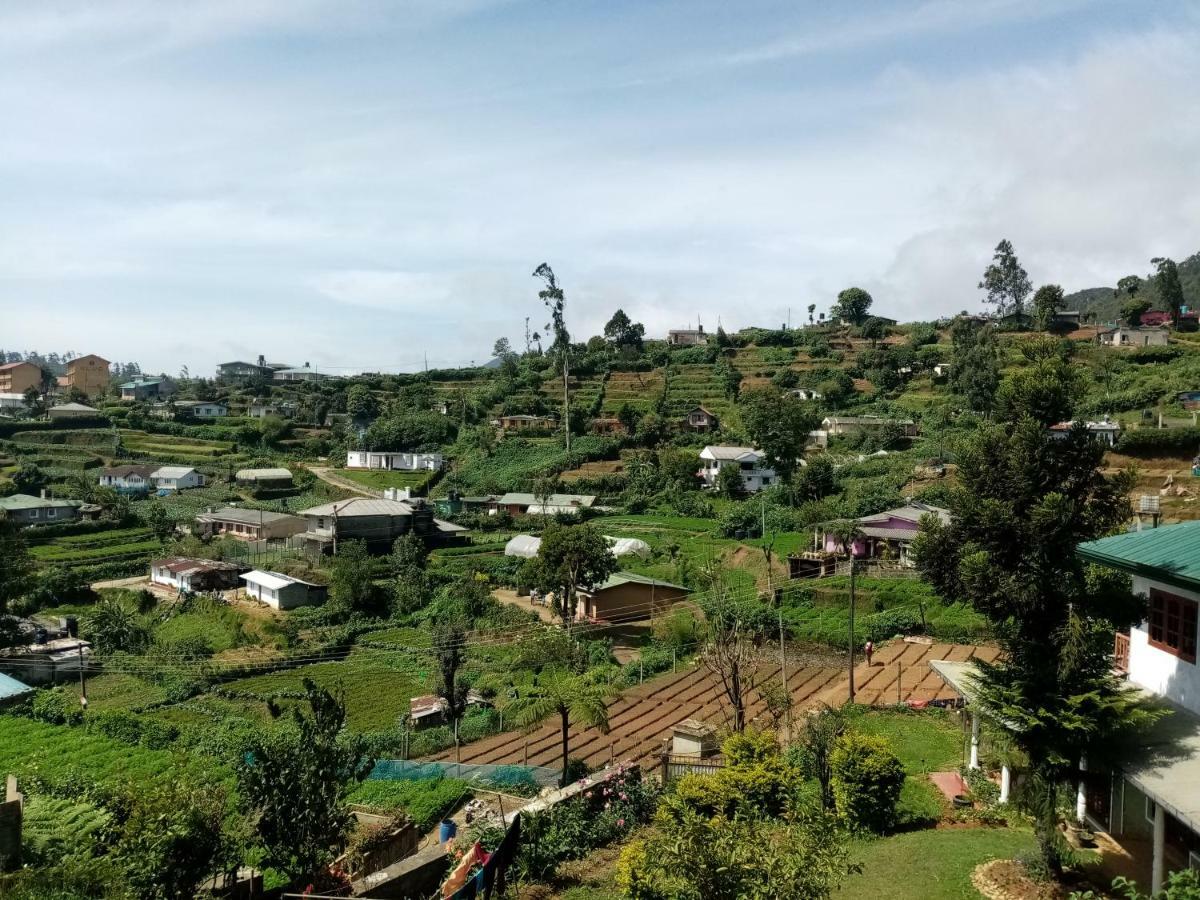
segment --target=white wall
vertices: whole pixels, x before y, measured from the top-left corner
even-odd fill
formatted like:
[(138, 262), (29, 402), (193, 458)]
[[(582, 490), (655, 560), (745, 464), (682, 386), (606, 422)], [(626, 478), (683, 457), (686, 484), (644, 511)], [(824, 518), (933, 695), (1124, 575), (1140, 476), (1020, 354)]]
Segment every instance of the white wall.
[[(1148, 624), (1144, 622), (1131, 630), (1130, 641), (1129, 677), (1131, 681), (1200, 715), (1200, 667), (1149, 645)], [(1133, 592), (1148, 596), (1151, 587), (1156, 587), (1165, 592), (1200, 601), (1200, 594), (1135, 576), (1133, 580)]]

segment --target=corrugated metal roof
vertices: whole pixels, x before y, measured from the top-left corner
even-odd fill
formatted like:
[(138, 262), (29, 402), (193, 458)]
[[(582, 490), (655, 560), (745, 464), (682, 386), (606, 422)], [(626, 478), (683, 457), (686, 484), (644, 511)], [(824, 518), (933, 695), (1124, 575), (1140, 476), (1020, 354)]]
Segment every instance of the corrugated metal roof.
[(405, 502), (371, 498), (353, 498), (348, 500), (336, 501), (300, 511), (299, 515), (320, 517), (337, 515), (339, 517), (391, 516), (412, 515), (412, 506)]
[(609, 576), (607, 580), (596, 587), (594, 591), (600, 591), (631, 583), (649, 586), (667, 588), (687, 592), (687, 588), (683, 586), (626, 571), (619, 571)]
[(32, 691), (33, 689), (22, 682), (3, 673), (0, 673), (0, 699), (7, 699), (27, 693)]
[(59, 411), (94, 412), (99, 412), (96, 408), (75, 402), (71, 402), (54, 406), (49, 409), (50, 412)]
[(244, 469), (237, 472), (235, 477), (239, 480), (276, 480), (291, 479), (293, 476), (291, 471), (286, 468), (258, 468), (254, 469)]
[(0, 508), (12, 511), (49, 508), (62, 508), (67, 507), (78, 508), (83, 505), (81, 501), (54, 499), (45, 499), (24, 494), (16, 494), (0, 498)]
[(155, 470), (152, 474), (153, 478), (171, 479), (175, 480), (186, 477), (190, 473), (195, 471), (194, 467), (178, 466), (164, 466)]
[(761, 452), (751, 447), (727, 446), (706, 446), (701, 452), (702, 458), (710, 458), (716, 460), (739, 460), (746, 456), (751, 455), (757, 458), (761, 457)]
[(268, 524), (284, 520), (299, 520), (299, 517), (287, 514), (246, 508), (228, 507), (212, 513), (202, 513), (197, 516), (197, 521), (223, 521), (254, 525), (263, 524)]
[(1200, 520), (1113, 536), (1080, 544), (1076, 552), (1085, 560), (1195, 590), (1200, 588)]

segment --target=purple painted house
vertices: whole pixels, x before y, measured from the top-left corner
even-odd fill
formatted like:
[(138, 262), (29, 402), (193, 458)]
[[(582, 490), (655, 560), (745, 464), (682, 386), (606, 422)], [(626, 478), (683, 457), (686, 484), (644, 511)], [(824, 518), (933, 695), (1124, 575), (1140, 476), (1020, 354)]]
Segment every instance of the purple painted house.
[[(854, 557), (874, 559), (889, 557), (896, 560), (902, 565), (911, 565), (908, 558), (908, 550), (919, 529), (920, 520), (927, 515), (932, 515), (948, 523), (951, 515), (947, 509), (917, 502), (911, 502), (905, 506), (858, 519), (857, 524), (861, 535), (852, 542), (851, 551)], [(814, 548), (829, 554), (844, 555), (845, 551), (835, 535), (818, 526), (814, 535)]]

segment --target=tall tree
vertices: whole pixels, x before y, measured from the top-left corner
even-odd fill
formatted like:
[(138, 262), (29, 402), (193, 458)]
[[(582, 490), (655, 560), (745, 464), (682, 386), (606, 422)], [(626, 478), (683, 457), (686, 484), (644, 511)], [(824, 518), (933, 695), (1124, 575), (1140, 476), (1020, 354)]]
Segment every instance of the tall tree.
[(1170, 313), (1173, 325), (1178, 327), (1180, 317), (1185, 301), (1183, 290), (1176, 263), (1170, 258), (1156, 258), (1151, 261), (1156, 267), (1155, 283), (1160, 299)]
[(850, 287), (840, 292), (832, 312), (843, 321), (856, 326), (862, 325), (873, 302), (871, 295), (866, 291), (857, 287)]
[(1032, 290), (1032, 285), (1027, 273), (1021, 265), (1011, 242), (1004, 238), (996, 247), (992, 262), (985, 271), (978, 288), (986, 291), (987, 301), (995, 306), (999, 314), (1023, 314), (1025, 300)]
[(606, 340), (612, 348), (618, 351), (628, 351), (639, 354), (642, 350), (645, 331), (644, 325), (632, 322), (626, 313), (619, 308), (604, 327), (603, 333)]
[(30, 586), (34, 571), (34, 565), (25, 540), (20, 529), (0, 510), (0, 558), (5, 562), (0, 568), (0, 621), (8, 611), (9, 604), (24, 595)]
[[(337, 855), (354, 820), (346, 804), (346, 796), (353, 784), (366, 777), (373, 765), (361, 737), (344, 733), (346, 715), (343, 701), (307, 678), (302, 682), (308, 711), (293, 705), (286, 726), (255, 737), (247, 753), (240, 755), (237, 770), (239, 793), (248, 812), (255, 816), (257, 833), (266, 851), (266, 863), (296, 880), (313, 874)], [(271, 705), (272, 716), (282, 715), (278, 707)]]
[(550, 352), (558, 354), (563, 380), (563, 424), (566, 450), (570, 450), (571, 433), (569, 407), (569, 387), (570, 335), (565, 324), (565, 295), (558, 283), (555, 275), (548, 263), (542, 263), (535, 269), (533, 276), (542, 279), (545, 285), (538, 295), (551, 314), (551, 322), (545, 327), (555, 335)]
[(1033, 303), (1037, 328), (1043, 331), (1049, 330), (1057, 314), (1064, 304), (1064, 291), (1060, 285), (1048, 284), (1040, 287), (1033, 296)]
[(979, 324), (968, 319), (957, 319), (951, 329), (952, 353), (950, 384), (953, 391), (964, 399), (971, 410), (985, 414), (992, 409), (1000, 379), (999, 355), (991, 326)]
[(800, 400), (794, 396), (769, 387), (745, 392), (739, 407), (744, 427), (757, 448), (763, 451), (770, 466), (786, 481), (790, 481), (797, 468), (810, 432), (819, 424), (819, 416), (813, 405)]
[(459, 721), (466, 709), (468, 685), (460, 676), (462, 667), (466, 660), (466, 639), (469, 622), (460, 604), (453, 603), (440, 606), (432, 621), (432, 644), (437, 662), (440, 682), (439, 693), (446, 700), (448, 716), (451, 722)]
[(808, 321), (810, 325), (814, 324), (814, 316), (816, 309), (816, 303), (810, 303), (807, 308), (808, 314)]
[(517, 694), (506, 703), (514, 722), (523, 728), (532, 728), (553, 714), (559, 717), (561, 732), (561, 786), (566, 786), (569, 775), (570, 726), (573, 720), (578, 726), (598, 728), (603, 733), (609, 733), (609, 723), (607, 701), (612, 692), (610, 688), (585, 675), (576, 675), (560, 669), (550, 669), (535, 676), (531, 686), (516, 688)]
[(1014, 409), (1020, 419), (982, 428), (967, 441), (958, 456), (960, 485), (947, 502), (953, 517), (948, 525), (927, 516), (912, 549), (919, 570), (943, 598), (965, 599), (991, 621), (1004, 652), (999, 663), (981, 666), (980, 702), (983, 710), (1010, 732), (1010, 738), (1029, 758), (1033, 784), (1030, 806), (1036, 817), (1036, 834), (1047, 866), (1062, 867), (1055, 798), (1058, 787), (1077, 774), (1081, 755), (1100, 756), (1120, 732), (1145, 725), (1150, 715), (1138, 707), (1131, 692), (1111, 674), (1112, 634), (1142, 619), (1145, 603), (1131, 594), (1127, 582), (1086, 568), (1075, 554), (1077, 544), (1117, 529), (1128, 517), (1129, 476), (1107, 477), (1102, 470), (1104, 448), (1080, 429), (1056, 440), (1033, 415)]
[(579, 590), (590, 588), (601, 583), (619, 567), (605, 537), (591, 524), (585, 523), (574, 525), (551, 523), (543, 533), (535, 565), (531, 567), (539, 589), (554, 593), (554, 608), (568, 628), (576, 616)]

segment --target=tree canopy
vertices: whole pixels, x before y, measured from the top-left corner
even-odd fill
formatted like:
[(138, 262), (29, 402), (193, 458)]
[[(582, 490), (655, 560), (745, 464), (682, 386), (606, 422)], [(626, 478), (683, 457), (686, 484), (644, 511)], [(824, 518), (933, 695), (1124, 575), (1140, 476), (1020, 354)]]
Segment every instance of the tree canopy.
[(985, 291), (987, 302), (995, 306), (998, 313), (1020, 315), (1024, 313), (1024, 302), (1032, 290), (1032, 284), (1025, 269), (1021, 265), (1011, 242), (1004, 238), (996, 247), (992, 262), (985, 270), (983, 277), (978, 286)]
[(850, 287), (840, 292), (837, 297), (837, 301), (833, 308), (833, 314), (848, 323), (857, 326), (862, 325), (873, 302), (871, 295), (866, 291), (857, 287)]

